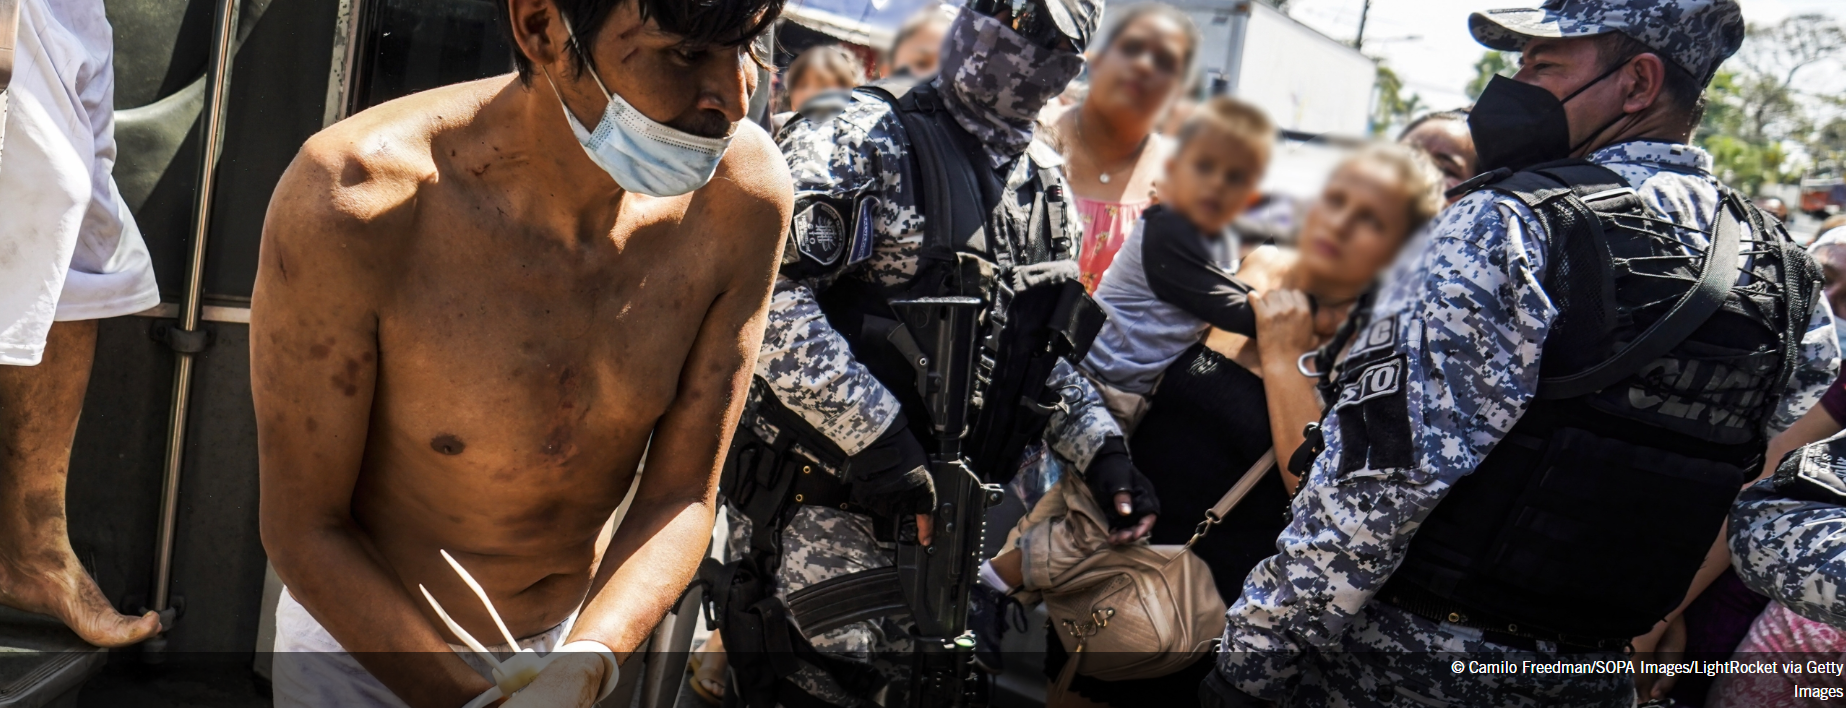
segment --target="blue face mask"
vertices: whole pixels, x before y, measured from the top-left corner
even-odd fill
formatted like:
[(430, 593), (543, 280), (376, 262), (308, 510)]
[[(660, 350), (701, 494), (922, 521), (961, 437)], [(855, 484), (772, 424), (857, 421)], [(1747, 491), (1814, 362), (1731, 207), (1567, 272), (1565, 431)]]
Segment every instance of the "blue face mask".
[[(565, 105), (564, 112), (577, 139), (593, 162), (603, 169), (625, 190), (657, 197), (677, 196), (694, 191), (708, 183), (727, 148), (732, 137), (710, 138), (690, 134), (651, 120), (619, 96), (609, 91), (592, 68), (588, 72), (608, 99), (608, 105), (594, 131), (586, 129)], [(545, 78), (552, 83), (548, 70)]]

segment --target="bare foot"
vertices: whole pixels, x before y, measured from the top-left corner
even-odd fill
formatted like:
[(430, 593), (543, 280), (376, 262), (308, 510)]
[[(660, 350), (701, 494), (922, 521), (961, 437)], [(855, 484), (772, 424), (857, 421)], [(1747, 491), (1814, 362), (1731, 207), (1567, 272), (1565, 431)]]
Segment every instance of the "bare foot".
[(36, 554), (29, 552), (22, 555), (32, 560), (23, 563), (18, 559), (0, 559), (0, 604), (26, 611), (57, 617), (88, 643), (107, 648), (130, 646), (150, 638), (162, 631), (157, 614), (151, 611), (139, 618), (118, 613), (104, 596), (97, 585), (77, 561), (66, 541)]
[(714, 632), (709, 639), (695, 654), (698, 662), (694, 663), (693, 682), (695, 693), (707, 701), (715, 705), (722, 705), (726, 688), (725, 674), (727, 661), (720, 633)]

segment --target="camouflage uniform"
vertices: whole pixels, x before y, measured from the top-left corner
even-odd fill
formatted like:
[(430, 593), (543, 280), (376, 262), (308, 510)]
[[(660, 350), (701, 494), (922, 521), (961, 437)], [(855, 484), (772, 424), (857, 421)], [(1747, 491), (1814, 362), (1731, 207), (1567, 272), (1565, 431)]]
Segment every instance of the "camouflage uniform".
[(1731, 512), (1729, 545), (1735, 569), (1746, 584), (1804, 617), (1837, 627), (1846, 627), (1846, 599), (1839, 588), (1846, 577), (1846, 499), (1831, 499), (1798, 491), (1800, 477), (1837, 480), (1846, 448), (1846, 434), (1840, 434), (1803, 448), (1784, 460), (1774, 476), (1745, 489)]
[[(876, 199), (868, 226), (873, 237), (869, 256), (835, 276), (797, 280), (777, 277), (756, 372), (780, 402), (852, 456), (878, 439), (901, 411), (897, 397), (854, 357), (844, 336), (830, 326), (816, 297), (842, 278), (859, 278), (885, 288), (905, 285), (915, 274), (926, 227), (904, 129), (886, 101), (857, 93), (843, 111), (828, 119), (795, 122), (779, 139), (794, 176), (796, 194), (819, 193)], [(1007, 187), (1029, 190), (1018, 198), (1029, 205), (1036, 194), (1029, 167), (1057, 167), (1063, 160), (1046, 144), (1033, 141), (1032, 121), (1037, 111), (1081, 69), (1080, 55), (1050, 51), (1026, 43), (990, 17), (963, 11), (945, 41), (939, 92), (952, 117), (980, 142), (1000, 175), (1014, 175)], [(894, 565), (896, 546), (875, 541), (871, 517), (835, 509), (803, 505), (781, 533), (782, 558), (775, 585), (778, 597), (841, 574)], [(1043, 436), (1053, 452), (1084, 470), (1107, 437), (1122, 435), (1092, 385), (1065, 361), (1059, 361), (1049, 384), (1061, 393), (1063, 409), (1052, 415)], [(810, 639), (818, 650), (862, 658), (909, 649), (908, 639), (894, 622), (860, 623)], [(821, 700), (841, 704), (859, 703), (818, 670), (807, 666), (794, 683)], [(748, 547), (736, 538), (748, 525), (733, 524), (733, 549)], [(1079, 223), (1071, 212), (1061, 222), (1074, 231)], [(1072, 233), (1068, 243), (1081, 244), (1080, 234)]]
[[(1459, 479), (1472, 472), (1519, 419), (1535, 396), (1540, 350), (1558, 310), (1542, 289), (1546, 237), (1536, 215), (1519, 200), (1496, 192), (1476, 192), (1451, 207), (1409, 245), (1382, 285), (1373, 321), (1394, 323), (1392, 344), (1404, 358), (1413, 466), (1339, 474), (1340, 426), (1325, 424), (1327, 451), (1318, 458), (1293, 505), (1293, 519), (1278, 540), (1279, 553), (1256, 566), (1229, 612), (1219, 665), (1220, 677), (1255, 698), (1291, 704), (1330, 705), (1443, 703), (1480, 706), (1633, 704), (1633, 688), (1625, 675), (1454, 674), (1448, 664), (1474, 653), (1519, 651), (1482, 640), (1481, 631), (1446, 623), (1438, 624), (1372, 599), (1402, 559), (1416, 529)], [(1721, 203), (1709, 156), (1695, 147), (1658, 142), (1630, 142), (1600, 149), (1586, 157), (1623, 177), (1651, 208), (1675, 222), (1710, 229)], [(1825, 299), (1818, 299), (1802, 342), (1801, 358), (1768, 426), (1779, 431), (1813, 406), (1833, 379), (1839, 353)], [(1708, 234), (1681, 229), (1680, 239), (1694, 249), (1709, 245)], [(1621, 658), (1620, 653), (1579, 654), (1572, 661)], [(1539, 658), (1549, 660), (1553, 649), (1541, 641)]]

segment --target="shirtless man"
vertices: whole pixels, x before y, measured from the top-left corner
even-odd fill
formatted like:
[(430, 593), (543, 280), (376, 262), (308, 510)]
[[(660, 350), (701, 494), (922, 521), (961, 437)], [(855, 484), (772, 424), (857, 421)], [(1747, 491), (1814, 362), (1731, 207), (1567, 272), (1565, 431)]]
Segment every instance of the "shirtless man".
[[(262, 538), (287, 591), (278, 610), (278, 651), (311, 651), (277, 656), (276, 705), (398, 704), (458, 706), (494, 685), (451, 648), (457, 642), (418, 591), (424, 585), (469, 634), (490, 645), (503, 635), (438, 552), (446, 549), (480, 581), (519, 644), (547, 652), (568, 641), (594, 641), (625, 663), (688, 583), (710, 540), (718, 465), (742, 408), (793, 198), (786, 165), (766, 133), (742, 119), (757, 71), (749, 44), (780, 14), (781, 0), (505, 0), (520, 73), (424, 92), (365, 111), (307, 142), (277, 188), (267, 218), (252, 317), (253, 384), (260, 436)], [(510, 704), (589, 706), (613, 675), (601, 652), (582, 652), (553, 663)], [(610, 539), (599, 534), (632, 483), (644, 453), (648, 460), (629, 511)]]

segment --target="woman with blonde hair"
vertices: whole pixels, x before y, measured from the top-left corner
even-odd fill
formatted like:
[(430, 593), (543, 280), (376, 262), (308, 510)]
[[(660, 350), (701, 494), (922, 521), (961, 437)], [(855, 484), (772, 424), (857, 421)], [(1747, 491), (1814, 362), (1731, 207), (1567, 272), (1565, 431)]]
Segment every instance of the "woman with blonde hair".
[[(1402, 145), (1377, 145), (1362, 149), (1337, 167), (1304, 218), (1296, 249), (1261, 247), (1244, 257), (1235, 276), (1254, 289), (1249, 301), (1256, 321), (1254, 338), (1214, 329), (1167, 367), (1129, 443), (1135, 462), (1159, 495), (1161, 511), (1148, 541), (1154, 544), (1185, 544), (1207, 512), (1268, 449), (1285, 462), (1301, 443), (1304, 426), (1320, 420), (1323, 408), (1313, 379), (1299, 373), (1298, 358), (1325, 345), (1410, 238), (1442, 208), (1442, 175), (1423, 154)], [(1235, 602), (1246, 574), (1261, 560), (1273, 554), (1299, 479), (1280, 468), (1271, 469), (1211, 532), (1191, 548), (1208, 566), (1227, 606)], [(1164, 677), (1110, 682), (1077, 675), (1067, 695), (1048, 698), (1049, 705), (1163, 706), (1187, 703), (1212, 664), (1209, 656), (1190, 668)], [(1070, 658), (1055, 638), (1049, 642), (1045, 673), (1054, 677)]]

